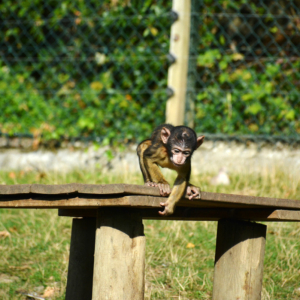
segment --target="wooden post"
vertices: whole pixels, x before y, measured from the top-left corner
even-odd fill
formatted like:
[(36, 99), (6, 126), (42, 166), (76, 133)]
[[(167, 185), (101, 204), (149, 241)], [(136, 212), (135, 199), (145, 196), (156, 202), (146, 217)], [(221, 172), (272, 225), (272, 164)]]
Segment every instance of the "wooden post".
[(96, 222), (96, 218), (84, 218), (82, 219), (73, 219), (71, 239), (70, 253), (68, 273), (66, 293), (66, 300), (73, 300), (92, 299), (92, 292), (94, 257), (95, 240)]
[(227, 219), (219, 220), (218, 227), (217, 240), (214, 275), (213, 300), (235, 299), (244, 300), (257, 300), (261, 299), (263, 272), (263, 265), (265, 246), (266, 230), (267, 226), (254, 223)]
[(191, 0), (173, 0), (172, 10), (178, 14), (178, 18), (171, 27), (170, 48), (170, 52), (176, 59), (175, 63), (171, 65), (168, 71), (168, 87), (172, 89), (174, 93), (167, 101), (166, 112), (166, 122), (175, 125), (183, 125), (185, 113), (185, 103), (186, 93), (187, 77), (189, 54), (190, 26)]
[(98, 210), (96, 235), (95, 256), (93, 286), (93, 293), (92, 300), (140, 300), (144, 299), (144, 282), (145, 260), (145, 239), (142, 220), (141, 217), (127, 208), (101, 208)]

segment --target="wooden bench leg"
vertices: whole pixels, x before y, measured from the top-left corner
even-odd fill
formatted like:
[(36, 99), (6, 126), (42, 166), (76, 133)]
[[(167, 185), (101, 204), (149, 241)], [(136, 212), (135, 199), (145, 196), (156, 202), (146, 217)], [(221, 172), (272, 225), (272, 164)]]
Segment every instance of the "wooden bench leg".
[(213, 295), (213, 300), (257, 300), (261, 299), (263, 272), (263, 264), (265, 248), (266, 230), (267, 226), (260, 224), (235, 220), (223, 219), (218, 222), (217, 240), (215, 261)]
[(73, 300), (92, 299), (92, 284), (94, 260), (95, 237), (96, 225), (96, 218), (84, 218), (82, 219), (73, 219), (71, 239), (70, 253), (68, 273), (66, 293), (66, 300)]
[(95, 253), (94, 273), (93, 284), (93, 295), (92, 300), (140, 300), (144, 299), (144, 282), (145, 260), (145, 241), (144, 230), (142, 220), (138, 215), (127, 208), (98, 208)]

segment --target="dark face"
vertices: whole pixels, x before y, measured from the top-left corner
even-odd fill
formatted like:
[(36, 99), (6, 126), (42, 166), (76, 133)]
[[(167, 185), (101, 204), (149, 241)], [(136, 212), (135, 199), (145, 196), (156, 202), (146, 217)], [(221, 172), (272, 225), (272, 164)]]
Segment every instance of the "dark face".
[(171, 133), (167, 128), (163, 128), (161, 134), (161, 138), (163, 142), (166, 146), (170, 159), (175, 166), (182, 166), (189, 162), (194, 150), (195, 150), (203, 143), (204, 135), (198, 138), (193, 130), (187, 127), (183, 126), (178, 126), (173, 129)]
[(182, 148), (176, 145), (171, 149), (172, 156), (170, 156), (170, 158), (174, 165), (180, 166), (185, 164), (191, 155), (192, 153), (190, 148)]
[(196, 147), (197, 142), (195, 133), (187, 128), (185, 128), (174, 132), (170, 137), (169, 142), (170, 140), (170, 150), (171, 154), (170, 158), (174, 165), (179, 166), (185, 165), (187, 161), (189, 161), (191, 156), (193, 152)]

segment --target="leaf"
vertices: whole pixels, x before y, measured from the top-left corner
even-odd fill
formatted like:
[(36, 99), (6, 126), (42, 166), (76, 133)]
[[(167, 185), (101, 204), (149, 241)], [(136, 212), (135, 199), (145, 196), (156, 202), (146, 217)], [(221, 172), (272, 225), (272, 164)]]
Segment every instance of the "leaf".
[(260, 129), (259, 128), (257, 124), (251, 124), (247, 127), (251, 130), (249, 131), (256, 132)]
[(245, 94), (241, 97), (243, 101), (248, 101), (253, 99), (254, 97), (254, 95), (252, 94)]
[(229, 81), (229, 77), (228, 73), (225, 72), (221, 74), (220, 73), (219, 80), (221, 84), (225, 82)]
[(158, 29), (154, 27), (150, 27), (150, 31), (153, 36), (156, 36), (158, 33)]
[(262, 110), (262, 107), (260, 103), (255, 103), (249, 106), (248, 107), (246, 110), (246, 111), (251, 113), (251, 114), (255, 115)]
[(192, 243), (188, 243), (186, 246), (186, 248), (195, 248), (195, 245)]
[(103, 65), (106, 61), (106, 55), (98, 52), (96, 52), (95, 55), (95, 60), (98, 66), (99, 65)]
[(8, 176), (10, 177), (8, 178), (15, 179), (16, 177), (16, 176), (15, 172), (10, 172)]
[(222, 60), (219, 64), (220, 69), (223, 70), (227, 68), (228, 64), (227, 62)]
[(221, 58), (221, 54), (219, 50), (217, 49), (212, 49), (214, 50), (209, 50), (204, 53), (205, 54), (200, 54), (197, 59), (197, 62), (199, 66), (204, 66), (210, 68), (212, 67), (215, 61)]
[(6, 238), (10, 236), (10, 233), (7, 231), (0, 231), (0, 238)]
[(250, 72), (246, 71), (244, 71), (242, 76), (243, 80), (247, 81), (248, 80), (252, 78), (252, 76)]
[(278, 30), (279, 29), (275, 26), (271, 28), (268, 30), (272, 33), (276, 33)]
[(93, 90), (100, 91), (103, 89), (103, 84), (101, 82), (97, 81), (93, 82), (90, 84), (90, 86)]
[(49, 287), (50, 286), (46, 287), (46, 288), (43, 295), (44, 298), (49, 298), (54, 296), (55, 294), (55, 288), (53, 287)]
[(293, 121), (295, 118), (295, 111), (294, 110), (290, 110), (285, 114), (285, 118), (288, 120), (289, 120)]
[(232, 58), (234, 61), (243, 60), (244, 59), (244, 55), (240, 53), (234, 53), (233, 55), (232, 53)]

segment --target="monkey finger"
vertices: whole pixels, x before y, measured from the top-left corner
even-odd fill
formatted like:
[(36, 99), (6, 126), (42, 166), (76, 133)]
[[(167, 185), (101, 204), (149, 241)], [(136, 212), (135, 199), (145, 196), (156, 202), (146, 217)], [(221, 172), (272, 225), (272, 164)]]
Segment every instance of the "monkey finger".
[(166, 206), (167, 204), (163, 202), (160, 202), (160, 205), (165, 208), (164, 209), (163, 211), (162, 211), (157, 212), (161, 215), (165, 215), (166, 213)]
[(170, 195), (171, 194), (171, 190), (170, 185), (167, 185), (166, 190), (167, 194)]
[(163, 216), (167, 216), (171, 214), (170, 213), (166, 208), (162, 211), (159, 211), (158, 213)]
[(192, 187), (188, 186), (186, 192), (187, 196), (191, 196), (193, 193)]
[(161, 196), (165, 196), (164, 189), (163, 190), (163, 185), (159, 183), (158, 185), (160, 193)]
[(170, 188), (168, 184), (158, 184), (159, 188), (160, 188), (160, 192), (162, 196), (168, 196), (170, 193)]
[(200, 193), (196, 193), (192, 194), (189, 198), (189, 200), (196, 199), (196, 198), (200, 199)]

